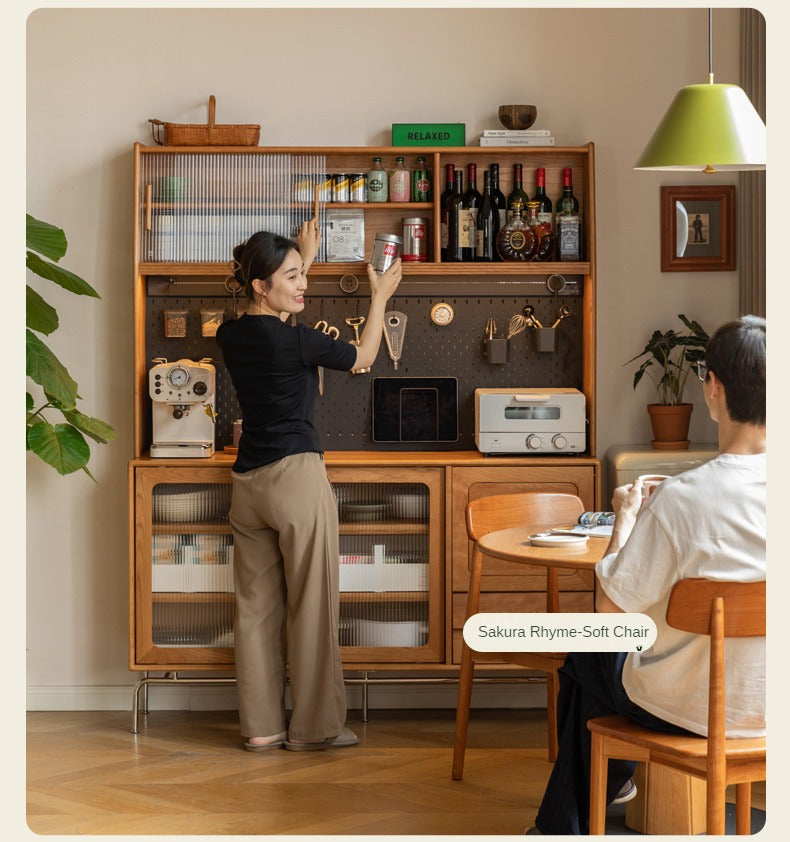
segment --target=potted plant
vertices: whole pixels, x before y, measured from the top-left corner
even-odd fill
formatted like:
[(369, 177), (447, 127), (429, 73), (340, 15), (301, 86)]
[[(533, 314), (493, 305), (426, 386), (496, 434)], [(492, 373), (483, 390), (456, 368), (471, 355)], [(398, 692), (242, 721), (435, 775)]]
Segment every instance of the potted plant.
[[(634, 390), (646, 372), (656, 385), (657, 401), (647, 405), (653, 429), (654, 438), (650, 445), (657, 449), (685, 449), (689, 447), (688, 432), (693, 404), (683, 402), (683, 397), (688, 378), (692, 371), (697, 372), (698, 365), (704, 361), (705, 351), (709, 338), (706, 332), (697, 321), (688, 319), (684, 314), (677, 314), (689, 332), (679, 333), (673, 330), (654, 332), (643, 351), (628, 361), (627, 365), (641, 358), (646, 357), (635, 373), (633, 383)], [(659, 371), (651, 370), (655, 365)]]
[[(82, 470), (94, 479), (87, 466), (91, 455), (86, 436), (98, 443), (107, 443), (115, 437), (115, 430), (104, 421), (84, 414), (76, 407), (80, 397), (77, 384), (57, 357), (41, 338), (54, 332), (59, 325), (58, 313), (28, 283), (26, 293), (26, 371), (28, 382), (26, 401), (26, 448), (63, 475)], [(61, 229), (26, 214), (27, 269), (42, 278), (46, 279), (75, 294), (99, 298), (98, 294), (88, 282), (56, 263), (67, 251), (67, 238)], [(53, 411), (63, 417), (61, 423), (53, 423), (46, 417)]]

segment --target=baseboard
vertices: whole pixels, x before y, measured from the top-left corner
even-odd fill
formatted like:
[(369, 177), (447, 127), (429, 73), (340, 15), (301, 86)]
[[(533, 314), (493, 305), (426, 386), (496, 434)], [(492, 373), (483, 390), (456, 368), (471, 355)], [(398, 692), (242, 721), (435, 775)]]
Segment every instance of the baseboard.
[[(132, 710), (134, 684), (126, 686), (28, 686), (27, 691), (27, 711)], [(235, 687), (215, 687), (191, 683), (186, 679), (179, 678), (170, 686), (149, 686), (148, 691), (148, 706), (150, 710), (236, 710), (237, 706)], [(368, 687), (368, 709), (454, 709), (456, 705), (457, 684), (425, 685), (395, 684), (374, 684)], [(545, 684), (480, 684), (473, 687), (472, 708), (546, 708)], [(361, 708), (363, 689), (360, 685), (349, 685), (347, 689), (348, 708), (352, 710)]]

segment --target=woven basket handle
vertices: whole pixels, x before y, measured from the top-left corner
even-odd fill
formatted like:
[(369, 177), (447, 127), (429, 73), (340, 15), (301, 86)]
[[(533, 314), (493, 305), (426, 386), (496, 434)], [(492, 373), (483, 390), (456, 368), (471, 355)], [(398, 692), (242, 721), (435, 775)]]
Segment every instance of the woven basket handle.
[(163, 145), (162, 132), (165, 124), (161, 121), (156, 119), (149, 119), (149, 123), (151, 123), (151, 126), (153, 138), (156, 144)]
[(215, 126), (215, 121), (216, 101), (214, 95), (210, 95), (209, 99), (208, 122), (209, 127)]

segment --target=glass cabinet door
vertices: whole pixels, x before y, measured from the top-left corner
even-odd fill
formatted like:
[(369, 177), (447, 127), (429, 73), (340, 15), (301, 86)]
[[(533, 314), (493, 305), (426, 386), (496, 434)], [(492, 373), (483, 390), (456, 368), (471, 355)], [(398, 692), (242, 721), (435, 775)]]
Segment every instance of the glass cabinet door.
[(344, 662), (428, 662), (441, 660), (443, 649), (441, 543), (443, 469), (421, 468), (335, 468), (327, 469), (338, 501), (340, 541), (340, 641)]
[(136, 474), (135, 655), (138, 663), (155, 665), (232, 664), (234, 606), (233, 587), (233, 542), (228, 519), (231, 491), (229, 471), (218, 468), (138, 468)]

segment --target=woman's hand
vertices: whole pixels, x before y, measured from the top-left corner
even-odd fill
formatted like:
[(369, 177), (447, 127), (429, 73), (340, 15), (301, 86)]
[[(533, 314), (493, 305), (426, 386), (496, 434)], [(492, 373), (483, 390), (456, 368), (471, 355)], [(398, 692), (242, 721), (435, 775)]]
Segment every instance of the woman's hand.
[(297, 245), (304, 264), (304, 271), (307, 272), (318, 253), (321, 240), (317, 219), (315, 217), (302, 223), (300, 230), (296, 238)]
[(402, 277), (402, 261), (398, 257), (383, 274), (379, 275), (369, 263), (366, 267), (371, 289), (371, 299), (383, 296), (385, 303), (392, 296), (397, 289)]

